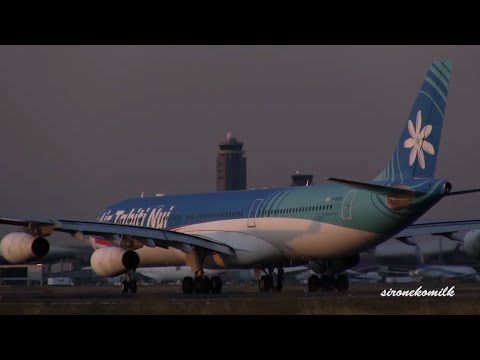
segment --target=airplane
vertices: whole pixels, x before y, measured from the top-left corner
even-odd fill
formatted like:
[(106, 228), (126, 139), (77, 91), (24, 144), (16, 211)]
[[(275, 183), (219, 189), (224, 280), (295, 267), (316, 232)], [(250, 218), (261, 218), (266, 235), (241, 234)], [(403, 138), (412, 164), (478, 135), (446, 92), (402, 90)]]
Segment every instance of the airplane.
[[(406, 244), (415, 246), (417, 244), (411, 239), (415, 236), (422, 235), (437, 235), (446, 238), (456, 245), (447, 243), (443, 243), (442, 247), (447, 247), (447, 252), (454, 252), (458, 254), (462, 253), (471, 259), (480, 259), (480, 228), (479, 230), (480, 219), (474, 219), (472, 220), (446, 221), (423, 223), (418, 223), (396, 235), (397, 239)], [(434, 251), (440, 252), (444, 250), (439, 247)], [(467, 231), (465, 235), (461, 233)]]
[(375, 283), (380, 282), (384, 280), (384, 276), (383, 278), (378, 271), (374, 271), (362, 272), (350, 269), (345, 272), (349, 277), (351, 281), (362, 282), (368, 282)]
[[(450, 61), (434, 61), (429, 68), (392, 157), (382, 172), (370, 181), (363, 182), (330, 177), (327, 183), (302, 187), (290, 187), (135, 198), (124, 200), (107, 207), (95, 221), (59, 219), (42, 216), (0, 216), (0, 223), (22, 227), (4, 236), (0, 245), (0, 251), (6, 260), (12, 263), (21, 263), (48, 253), (49, 243), (45, 238), (55, 232), (67, 233), (79, 240), (90, 241), (94, 250), (90, 260), (93, 270), (100, 276), (109, 277), (126, 274), (122, 291), (137, 292), (137, 287), (132, 275), (138, 267), (161, 266), (189, 266), (196, 276), (186, 276), (182, 282), (183, 293), (220, 293), (222, 289), (221, 277), (207, 277), (203, 269), (255, 269), (264, 273), (259, 280), (259, 290), (266, 292), (274, 289), (274, 274), (282, 274), (286, 267), (301, 266), (313, 261), (321, 267), (321, 276), (311, 275), (308, 286), (309, 291), (325, 289), (348, 290), (348, 277), (340, 273), (359, 264), (359, 254), (393, 237), (405, 242), (419, 233), (432, 233), (436, 229), (411, 225), (443, 198), (448, 196), (478, 192), (479, 188), (454, 191), (450, 182), (435, 177), (435, 173), (452, 65)], [(448, 229), (452, 232), (467, 227), (453, 226)]]
[(469, 266), (447, 265), (426, 265), (410, 272), (410, 275), (420, 276), (424, 279), (433, 280), (444, 280), (451, 279), (449, 280), (479, 281), (479, 276), (475, 269)]
[[(144, 276), (159, 282), (171, 282), (182, 281), (183, 279), (191, 274), (191, 268), (187, 266), (166, 266), (162, 267), (141, 267), (136, 269), (136, 272)], [(240, 282), (250, 282), (257, 281), (257, 274), (251, 269), (236, 270), (224, 269), (205, 269), (205, 274), (210, 277), (215, 276), (220, 276), (225, 279), (226, 278), (231, 281)], [(310, 267), (306, 266), (300, 266), (296, 267), (286, 268), (284, 274), (284, 279), (289, 278), (295, 280), (304, 273), (309, 272)]]
[(418, 266), (415, 270), (410, 271), (410, 275), (420, 276), (426, 280), (473, 280), (477, 281), (479, 278), (477, 271), (473, 268), (468, 266), (448, 265), (427, 265), (424, 260), (423, 255), (419, 247), (417, 245), (416, 250), (416, 254)]
[(426, 261), (430, 263), (441, 263), (451, 265), (480, 265), (480, 259), (477, 253), (471, 253), (470, 246), (472, 243), (472, 236), (475, 230), (463, 235), (457, 234), (459, 240), (455, 241), (443, 238), (443, 236), (433, 236), (416, 238), (414, 243), (410, 245), (401, 242), (394, 238), (383, 243), (373, 249), (361, 254), (361, 266), (383, 265), (384, 266), (411, 267), (418, 264), (416, 253), (416, 245), (420, 246), (422, 254)]
[[(351, 276), (359, 275), (364, 276), (366, 269), (376, 269), (376, 273), (384, 279), (387, 279), (392, 276), (396, 278), (414, 277), (415, 281), (424, 280), (444, 280), (448, 279), (463, 280), (479, 280), (480, 278), (476, 271), (473, 267), (464, 265), (440, 265), (436, 264), (432, 265), (426, 264), (423, 251), (420, 247), (421, 243), (416, 243), (414, 252), (415, 263), (413, 269), (409, 262), (404, 261), (402, 265), (391, 265), (394, 264), (399, 264), (398, 259), (396, 263), (391, 259), (384, 261), (382, 266), (377, 261), (376, 265), (371, 265), (363, 270), (358, 268), (346, 271)], [(404, 258), (409, 257), (404, 252), (392, 251), (389, 255), (399, 258)], [(365, 266), (365, 258), (363, 262)], [(428, 248), (426, 250), (432, 250)]]
[[(162, 266), (160, 267), (141, 267), (136, 269), (136, 272), (158, 283), (174, 283), (181, 282), (186, 277), (191, 276), (191, 268), (187, 266)], [(214, 281), (214, 278), (219, 278), (224, 281), (228, 282), (243, 283), (249, 283), (256, 280), (256, 275), (254, 271), (250, 269), (235, 270), (225, 269), (205, 269), (204, 272), (206, 276), (210, 277), (211, 281)], [(121, 285), (124, 286), (123, 282)]]

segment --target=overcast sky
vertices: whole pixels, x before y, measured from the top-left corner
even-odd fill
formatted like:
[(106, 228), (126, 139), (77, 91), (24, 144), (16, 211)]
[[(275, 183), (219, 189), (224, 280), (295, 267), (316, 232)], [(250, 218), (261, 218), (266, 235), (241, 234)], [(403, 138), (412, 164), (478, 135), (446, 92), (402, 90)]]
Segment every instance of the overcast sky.
[[(313, 173), (316, 185), (328, 176), (368, 181), (377, 175), (390, 159), (429, 65), (433, 60), (449, 58), (454, 62), (436, 176), (452, 181), (454, 188), (480, 185), (479, 143), (480, 97), (480, 46), (1, 46), (0, 51), (0, 92), (1, 140), (0, 213), (5, 214), (32, 214), (94, 220), (105, 206), (121, 199), (142, 194), (215, 191), (215, 163), (218, 144), (229, 130), (246, 144), (248, 187), (268, 187), (289, 185), (291, 174), (297, 170)], [(480, 193), (442, 200), (424, 219), (480, 218)]]

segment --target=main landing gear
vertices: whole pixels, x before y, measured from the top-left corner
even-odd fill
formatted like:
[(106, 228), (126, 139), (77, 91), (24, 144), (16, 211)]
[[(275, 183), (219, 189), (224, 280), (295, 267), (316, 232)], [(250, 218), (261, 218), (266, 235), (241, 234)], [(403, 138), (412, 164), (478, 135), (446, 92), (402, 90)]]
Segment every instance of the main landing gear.
[(126, 293), (130, 290), (131, 293), (136, 293), (137, 291), (137, 284), (134, 278), (134, 272), (135, 270), (126, 273), (124, 278), (121, 283), (121, 291), (122, 293)]
[(198, 247), (195, 251), (186, 255), (186, 264), (191, 267), (192, 271), (196, 269), (194, 277), (185, 277), (182, 282), (182, 289), (183, 293), (188, 294), (196, 293), (197, 294), (209, 294), (207, 293), (218, 294), (222, 292), (222, 279), (218, 276), (214, 276), (210, 279), (203, 271), (203, 266), (206, 255), (205, 251), (199, 248)]
[(214, 276), (210, 279), (204, 274), (203, 270), (195, 271), (195, 277), (185, 277), (182, 282), (182, 289), (185, 294), (190, 294), (194, 293), (199, 294), (207, 294), (211, 292), (213, 294), (217, 294), (221, 293), (222, 289), (222, 279), (218, 276)]
[(281, 292), (283, 287), (284, 277), (284, 269), (280, 267), (276, 271), (272, 268), (267, 271), (263, 271), (268, 274), (261, 276), (258, 282), (259, 290), (262, 292)]
[(312, 292), (320, 290), (323, 291), (334, 291), (336, 290), (340, 292), (344, 292), (348, 290), (349, 285), (349, 281), (347, 276), (342, 274), (336, 277), (332, 275), (325, 274), (320, 277), (316, 275), (309, 276), (308, 285), (308, 291)]

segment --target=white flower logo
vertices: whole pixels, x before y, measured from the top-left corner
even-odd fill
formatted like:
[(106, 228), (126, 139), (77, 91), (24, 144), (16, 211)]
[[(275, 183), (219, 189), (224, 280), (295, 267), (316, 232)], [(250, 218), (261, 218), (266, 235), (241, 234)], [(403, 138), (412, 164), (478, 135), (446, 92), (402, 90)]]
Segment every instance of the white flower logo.
[(411, 138), (406, 139), (404, 143), (404, 148), (412, 148), (410, 154), (409, 161), (409, 165), (412, 166), (416, 159), (418, 154), (418, 161), (422, 169), (425, 169), (425, 160), (424, 151), (431, 155), (435, 154), (434, 148), (432, 144), (425, 140), (431, 133), (433, 129), (431, 125), (427, 125), (422, 130), (422, 116), (421, 111), (418, 111), (416, 119), (416, 127), (415, 129), (413, 123), (410, 119), (408, 122), (408, 128)]

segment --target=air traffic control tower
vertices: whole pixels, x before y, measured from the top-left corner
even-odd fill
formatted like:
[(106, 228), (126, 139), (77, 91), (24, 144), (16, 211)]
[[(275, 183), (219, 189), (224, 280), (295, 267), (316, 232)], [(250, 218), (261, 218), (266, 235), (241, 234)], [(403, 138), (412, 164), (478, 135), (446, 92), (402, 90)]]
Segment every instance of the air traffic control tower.
[(246, 189), (246, 158), (244, 157), (243, 142), (239, 142), (229, 131), (225, 141), (219, 144), (220, 149), (217, 158), (217, 191), (238, 190), (242, 190)]

